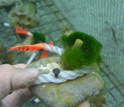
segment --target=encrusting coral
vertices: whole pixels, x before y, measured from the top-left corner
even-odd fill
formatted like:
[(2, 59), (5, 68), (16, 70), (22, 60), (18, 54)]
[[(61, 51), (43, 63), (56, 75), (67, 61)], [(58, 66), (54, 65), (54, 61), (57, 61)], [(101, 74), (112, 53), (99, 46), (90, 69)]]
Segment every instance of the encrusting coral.
[(32, 27), (36, 25), (38, 20), (38, 15), (36, 14), (36, 10), (35, 5), (29, 2), (27, 2), (24, 4), (16, 5), (16, 6), (12, 8), (13, 9), (9, 12), (8, 19), (8, 20), (11, 25), (17, 27), (15, 26), (28, 27)]
[[(101, 92), (104, 88), (104, 83), (105, 85), (103, 78), (96, 72), (95, 72), (93, 68), (86, 68), (88, 69), (82, 68), (83, 71), (90, 71), (90, 72), (79, 78), (73, 79), (75, 80), (70, 80), (63, 83), (56, 84), (51, 82), (49, 83), (42, 83), (38, 85), (34, 85), (30, 87), (29, 88), (34, 95), (36, 95), (38, 98), (49, 106), (52, 107), (74, 107), (88, 98), (89, 98), (93, 103), (94, 99), (89, 97), (94, 96), (95, 96)], [(61, 67), (61, 58), (59, 57), (48, 57), (37, 61), (27, 66), (27, 68), (33, 67), (34, 68), (38, 68), (38, 69), (40, 73), (40, 76), (37, 78), (40, 79), (41, 75), (44, 75), (43, 77), (45, 81), (46, 81), (45, 79), (51, 80), (53, 80), (49, 78), (45, 78), (45, 75), (49, 74), (50, 72), (52, 77), (52, 70), (55, 68), (59, 68), (61, 71), (57, 78), (56, 78), (54, 74), (53, 75), (53, 79), (57, 79), (55, 80), (58, 81), (63, 78), (61, 78), (61, 73), (63, 72), (67, 72), (67, 74), (65, 77), (66, 78), (70, 78), (70, 76), (66, 76), (70, 74), (67, 69), (67, 71), (63, 71)], [(79, 70), (72, 70), (71, 72), (77, 73), (77, 71), (79, 71), (78, 74), (81, 71)], [(104, 99), (98, 99), (98, 102), (103, 103)], [(97, 105), (94, 107), (102, 107)], [(63, 80), (65, 80), (64, 77)], [(42, 80), (41, 82), (43, 82)], [(100, 96), (99, 98), (101, 98)], [(100, 101), (101, 100), (103, 101)]]

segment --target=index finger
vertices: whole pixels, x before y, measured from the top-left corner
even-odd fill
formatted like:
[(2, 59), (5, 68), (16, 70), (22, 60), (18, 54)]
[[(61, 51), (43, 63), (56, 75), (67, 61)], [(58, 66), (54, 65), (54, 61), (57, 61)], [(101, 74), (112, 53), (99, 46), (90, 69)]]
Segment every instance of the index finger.
[(25, 69), (27, 65), (25, 64), (17, 64), (12, 66), (16, 67), (14, 68), (18, 68)]

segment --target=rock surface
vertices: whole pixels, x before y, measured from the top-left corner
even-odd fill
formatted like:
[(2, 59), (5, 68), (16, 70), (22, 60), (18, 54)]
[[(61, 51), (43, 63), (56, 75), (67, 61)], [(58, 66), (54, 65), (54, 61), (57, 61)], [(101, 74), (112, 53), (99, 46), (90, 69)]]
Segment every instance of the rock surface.
[[(58, 84), (50, 83), (38, 85), (34, 85), (30, 87), (30, 90), (42, 101), (46, 104), (51, 107), (73, 107), (77, 105), (87, 98), (87, 97), (96, 95), (97, 94), (104, 88), (104, 81), (102, 77), (96, 72), (95, 73), (93, 68), (92, 71), (90, 73), (86, 74), (82, 77), (78, 78), (74, 80), (73, 80)], [(31, 64), (27, 67), (33, 67), (38, 68), (42, 66), (46, 66), (48, 62), (49, 63), (54, 62), (61, 63), (60, 57), (51, 57), (49, 58), (45, 58)], [(40, 69), (40, 73), (48, 73), (47, 71), (45, 72)]]

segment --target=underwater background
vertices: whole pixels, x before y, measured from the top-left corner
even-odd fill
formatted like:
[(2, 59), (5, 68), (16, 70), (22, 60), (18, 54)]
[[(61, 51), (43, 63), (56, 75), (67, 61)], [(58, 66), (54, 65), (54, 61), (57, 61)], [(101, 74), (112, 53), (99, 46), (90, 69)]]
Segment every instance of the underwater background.
[[(8, 63), (13, 64), (22, 63), (26, 63), (32, 54), (32, 52), (9, 51), (10, 48), (16, 45), (27, 43), (32, 43), (32, 38), (28, 38), (28, 37), (24, 35), (20, 35), (15, 33), (16, 26), (18, 25), (24, 28), (29, 31), (33, 32), (37, 32), (45, 34), (47, 44), (48, 43), (53, 40), (54, 45), (58, 46), (62, 48), (64, 47), (61, 41), (60, 42), (60, 37), (63, 33), (63, 29), (62, 24), (67, 23), (70, 28), (76, 31), (80, 31), (93, 36), (100, 42), (101, 42), (103, 46), (101, 54), (102, 62), (100, 68), (102, 72), (102, 75), (105, 80), (106, 84), (106, 88), (104, 92), (106, 95), (106, 102), (109, 107), (124, 107), (124, 50), (124, 12), (124, 0), (99, 0), (101, 1), (95, 0), (0, 0), (0, 57), (0, 64)], [(35, 96), (21, 107), (29, 107), (27, 106), (36, 107), (48, 107), (41, 102), (37, 103), (34, 103)], [(26, 8), (26, 7), (22, 9), (20, 6), (24, 7), (26, 2), (34, 4), (30, 6), (27, 4), (30, 7)], [(3, 26), (3, 22), (11, 23), (9, 27)], [(24, 13), (20, 18), (20, 11), (24, 11)], [(38, 55), (34, 60), (38, 60), (40, 55)], [(16, 7), (16, 11), (12, 8)]]

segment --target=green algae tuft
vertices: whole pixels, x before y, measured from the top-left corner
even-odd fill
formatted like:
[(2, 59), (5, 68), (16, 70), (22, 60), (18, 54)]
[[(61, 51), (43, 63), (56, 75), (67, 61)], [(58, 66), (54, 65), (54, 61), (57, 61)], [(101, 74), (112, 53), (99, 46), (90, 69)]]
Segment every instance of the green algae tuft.
[[(61, 55), (61, 58), (64, 64), (66, 64), (66, 66), (67, 66), (71, 69), (77, 69), (82, 67), (83, 66), (89, 66), (97, 62), (100, 63), (101, 61), (100, 53), (102, 46), (103, 45), (99, 42), (93, 37), (87, 34), (80, 32), (75, 32), (73, 33), (68, 36), (62, 35), (61, 38), (62, 42), (68, 47), (64, 50), (66, 51)], [(83, 45), (81, 46), (79, 47), (81, 48), (75, 49), (77, 48), (72, 48), (75, 43), (75, 42), (78, 38), (79, 39), (83, 41)]]
[(34, 39), (34, 43), (36, 43), (40, 41), (45, 42), (46, 40), (45, 35), (41, 33), (36, 32), (32, 32)]

